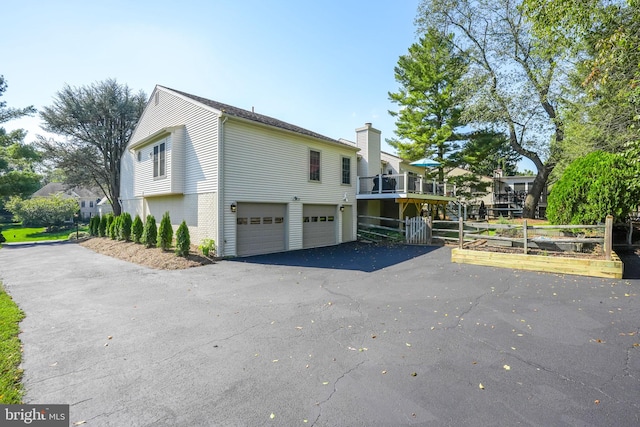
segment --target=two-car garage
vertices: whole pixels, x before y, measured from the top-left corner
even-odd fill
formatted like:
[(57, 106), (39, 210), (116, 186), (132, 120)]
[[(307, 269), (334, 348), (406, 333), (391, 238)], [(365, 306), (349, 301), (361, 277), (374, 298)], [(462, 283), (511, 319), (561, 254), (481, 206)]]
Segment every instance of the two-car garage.
[[(237, 203), (236, 219), (237, 255), (244, 256), (286, 251), (289, 230), (287, 204), (271, 203)], [(303, 248), (309, 248), (337, 244), (337, 215), (338, 211), (336, 205), (310, 205), (303, 205), (302, 214), (302, 238)]]

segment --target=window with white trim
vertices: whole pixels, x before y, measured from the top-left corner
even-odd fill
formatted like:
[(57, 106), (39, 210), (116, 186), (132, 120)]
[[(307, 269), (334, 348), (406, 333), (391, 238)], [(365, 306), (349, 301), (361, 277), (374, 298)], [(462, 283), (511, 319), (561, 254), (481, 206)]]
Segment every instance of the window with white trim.
[(309, 181), (315, 181), (320, 182), (320, 151), (310, 150), (309, 153)]
[(153, 178), (163, 178), (166, 174), (166, 142), (161, 143), (153, 147)]

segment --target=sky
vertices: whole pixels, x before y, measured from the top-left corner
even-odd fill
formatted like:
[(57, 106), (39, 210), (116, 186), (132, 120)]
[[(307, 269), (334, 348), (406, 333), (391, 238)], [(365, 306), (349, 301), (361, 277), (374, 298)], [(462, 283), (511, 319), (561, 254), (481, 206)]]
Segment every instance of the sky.
[[(387, 96), (399, 88), (394, 78), (394, 68), (398, 60), (418, 38), (414, 21), (420, 0), (385, 1), (381, 0), (192, 0), (168, 1), (126, 0), (94, 1), (3, 0), (2, 36), (0, 40), (0, 75), (4, 75), (8, 87), (2, 98), (9, 107), (21, 108), (32, 104), (37, 110), (52, 104), (56, 95), (65, 85), (80, 87), (110, 78), (149, 95), (157, 84), (273, 117), (333, 138), (355, 140), (355, 129), (369, 122), (382, 132), (383, 152), (396, 153), (384, 140), (394, 136), (395, 123), (387, 111), (399, 109)], [(20, 128), (28, 131), (26, 142), (34, 141), (36, 134), (44, 135), (38, 115), (2, 124), (8, 130)]]

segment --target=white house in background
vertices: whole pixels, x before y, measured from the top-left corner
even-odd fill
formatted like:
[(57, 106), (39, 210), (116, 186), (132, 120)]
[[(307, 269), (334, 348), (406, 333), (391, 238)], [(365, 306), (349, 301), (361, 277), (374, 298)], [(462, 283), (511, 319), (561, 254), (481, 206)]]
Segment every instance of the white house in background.
[(80, 219), (87, 221), (98, 213), (98, 202), (100, 201), (100, 197), (96, 191), (83, 187), (71, 187), (62, 183), (53, 182), (47, 184), (32, 195), (32, 197), (47, 197), (58, 194), (65, 198), (73, 198), (78, 201), (80, 210)]
[(331, 245), (356, 239), (356, 179), (357, 147), (270, 117), (161, 86), (156, 86), (123, 155), (121, 166), (121, 204), (124, 211), (145, 219), (149, 213), (158, 219), (168, 210), (175, 229), (184, 219), (189, 227), (192, 244), (197, 244), (205, 238), (216, 240), (218, 256), (241, 256)]
[(101, 218), (104, 215), (108, 214), (113, 212), (113, 208), (108, 198), (105, 196), (98, 202), (97, 207), (98, 214)]

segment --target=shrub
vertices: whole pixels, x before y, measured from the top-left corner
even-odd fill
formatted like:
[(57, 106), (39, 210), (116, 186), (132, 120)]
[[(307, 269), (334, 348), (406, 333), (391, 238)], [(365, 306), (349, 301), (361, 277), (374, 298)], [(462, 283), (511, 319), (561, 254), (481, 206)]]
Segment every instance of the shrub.
[(120, 225), (121, 227), (121, 231), (120, 236), (122, 240), (127, 241), (131, 241), (132, 227), (132, 221), (131, 216), (128, 212), (124, 212), (121, 216), (121, 221)]
[(111, 222), (108, 221), (108, 234), (110, 239), (115, 240), (118, 238), (118, 234), (120, 219), (120, 217), (113, 217), (112, 215), (112, 219), (113, 218)]
[(187, 225), (185, 221), (183, 220), (176, 232), (176, 246), (175, 253), (179, 256), (185, 257), (189, 254), (190, 246), (190, 239), (189, 230)]
[(24, 226), (43, 226), (48, 228), (61, 225), (67, 220), (71, 219), (80, 208), (78, 201), (72, 198), (64, 198), (60, 195), (53, 195), (48, 197), (35, 197), (31, 199), (23, 200), (16, 196), (11, 197), (9, 201), (5, 204), (5, 208), (12, 213), (15, 219), (22, 222)]
[(209, 257), (211, 253), (212, 257), (213, 256), (215, 255), (216, 247), (215, 240), (213, 239), (205, 238), (207, 239), (203, 239), (199, 247), (199, 249), (203, 254), (205, 257)]
[(158, 237), (159, 237), (158, 246), (164, 250), (168, 250), (171, 246), (173, 239), (173, 229), (171, 225), (170, 215), (168, 211), (164, 213), (164, 214), (161, 220), (159, 228)]
[(115, 221), (115, 215), (114, 217), (113, 213), (108, 213), (106, 216), (107, 220), (106, 227), (106, 236), (109, 237), (110, 235), (111, 226), (112, 226), (114, 219)]
[(141, 240), (143, 235), (144, 227), (139, 215), (136, 215), (135, 219), (133, 221), (131, 229), (133, 238), (134, 243), (141, 243)]
[(153, 215), (148, 215), (145, 222), (143, 234), (142, 239), (147, 248), (155, 247), (157, 244), (157, 228), (155, 218)]
[(80, 231), (78, 232), (73, 232), (68, 235), (68, 240), (73, 240), (85, 238), (90, 236), (90, 233), (84, 231)]
[(107, 215), (103, 215), (100, 220), (98, 233), (99, 237), (106, 237), (107, 233), (107, 224), (108, 222)]
[(622, 221), (637, 204), (639, 196), (631, 184), (634, 179), (633, 169), (622, 155), (609, 153), (601, 151), (596, 151), (577, 159), (568, 166), (561, 177), (554, 185), (548, 198), (547, 217), (552, 224), (596, 224), (604, 221), (607, 215), (612, 214), (617, 221)]
[(101, 220), (99, 216), (92, 216), (89, 222), (89, 234), (92, 236), (98, 236), (99, 234), (99, 230), (100, 222)]

